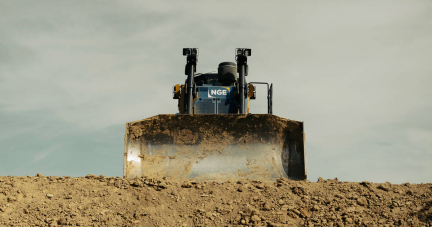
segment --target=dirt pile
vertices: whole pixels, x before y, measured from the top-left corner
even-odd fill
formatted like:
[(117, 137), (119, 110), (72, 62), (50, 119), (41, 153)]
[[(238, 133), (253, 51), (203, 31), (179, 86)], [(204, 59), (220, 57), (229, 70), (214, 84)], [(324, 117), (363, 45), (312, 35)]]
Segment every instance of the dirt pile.
[(246, 180), (220, 183), (216, 182), (175, 181), (153, 178), (126, 179), (91, 175), (76, 178), (39, 175), (35, 177), (0, 177), (0, 226), (54, 226), (58, 225), (81, 226), (432, 226), (432, 184), (405, 184), (397, 185), (388, 183), (380, 184), (365, 182), (341, 182), (337, 180), (324, 180), (320, 178), (318, 182), (296, 181), (280, 179), (276, 182), (265, 182)]

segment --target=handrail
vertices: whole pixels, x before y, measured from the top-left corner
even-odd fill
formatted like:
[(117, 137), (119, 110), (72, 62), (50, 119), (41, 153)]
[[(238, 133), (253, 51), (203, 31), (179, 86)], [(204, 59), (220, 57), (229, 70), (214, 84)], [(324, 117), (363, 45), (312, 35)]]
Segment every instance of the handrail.
[(272, 100), (273, 92), (272, 88), (273, 84), (268, 85), (270, 84), (269, 83), (263, 82), (250, 82), (247, 84), (266, 84), (267, 86), (267, 91), (268, 107), (268, 114), (272, 114)]

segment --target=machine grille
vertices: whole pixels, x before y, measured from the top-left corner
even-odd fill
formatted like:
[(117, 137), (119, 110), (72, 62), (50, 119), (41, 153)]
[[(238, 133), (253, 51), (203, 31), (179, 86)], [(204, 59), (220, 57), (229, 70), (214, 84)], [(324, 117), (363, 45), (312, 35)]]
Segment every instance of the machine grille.
[(199, 101), (195, 107), (194, 113), (197, 114), (216, 114), (216, 104), (212, 99), (201, 99), (203, 100)]

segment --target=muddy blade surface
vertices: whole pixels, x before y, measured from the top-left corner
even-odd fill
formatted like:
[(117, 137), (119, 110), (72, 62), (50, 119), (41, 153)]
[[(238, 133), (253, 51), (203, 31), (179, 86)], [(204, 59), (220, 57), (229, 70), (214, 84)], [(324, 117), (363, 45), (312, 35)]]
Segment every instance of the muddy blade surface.
[(289, 120), (272, 115), (263, 114), (257, 115), (160, 115), (126, 124), (124, 172), (124, 177), (130, 178), (143, 176), (166, 177), (171, 179), (224, 180), (244, 178), (264, 180), (274, 180), (281, 177), (287, 177), (291, 179), (306, 179), (306, 167), (303, 122)]

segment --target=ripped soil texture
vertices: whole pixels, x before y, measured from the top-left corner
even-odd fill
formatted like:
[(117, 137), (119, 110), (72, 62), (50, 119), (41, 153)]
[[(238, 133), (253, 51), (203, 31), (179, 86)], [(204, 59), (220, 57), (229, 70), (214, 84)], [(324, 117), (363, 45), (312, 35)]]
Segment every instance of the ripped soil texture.
[(400, 184), (360, 182), (341, 182), (336, 179), (328, 180), (319, 179), (318, 182), (300, 181), (281, 179), (274, 182), (265, 182), (242, 179), (237, 181), (219, 182), (176, 181), (159, 178), (149, 178), (145, 177), (130, 179), (90, 175), (74, 178), (69, 177), (45, 176), (39, 174), (35, 177), (0, 177), (0, 226), (55, 226), (59, 225), (74, 226), (432, 226), (432, 184)]

